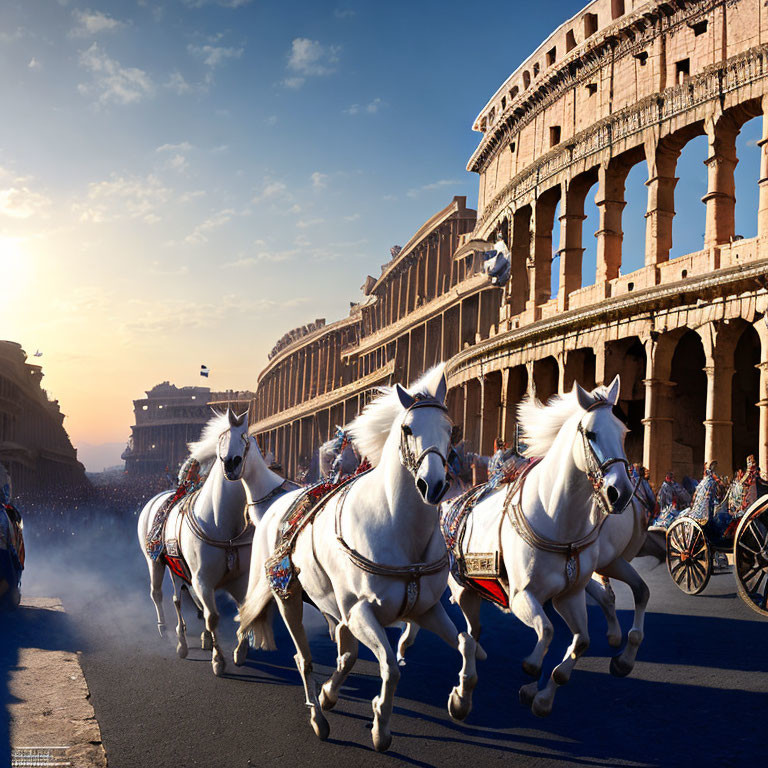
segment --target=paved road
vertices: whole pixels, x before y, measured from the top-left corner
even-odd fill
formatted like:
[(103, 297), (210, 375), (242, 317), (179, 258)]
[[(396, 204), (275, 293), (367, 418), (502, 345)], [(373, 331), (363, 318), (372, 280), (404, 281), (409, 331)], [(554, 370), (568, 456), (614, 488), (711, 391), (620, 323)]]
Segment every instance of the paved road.
[[(199, 649), (200, 621), (187, 609), (192, 649), (187, 660), (178, 660), (170, 643), (162, 641), (156, 632), (144, 564), (131, 531), (104, 551), (95, 541), (57, 541), (52, 549), (31, 543), (25, 580), (26, 594), (61, 594), (71, 617), (74, 642), (83, 649), (82, 661), (111, 768), (294, 766), (352, 765), (483, 766), (502, 760), (508, 765), (665, 766), (677, 763), (720, 766), (765, 764), (768, 714), (768, 624), (739, 601), (731, 575), (714, 577), (703, 596), (687, 597), (673, 586), (664, 568), (640, 562), (652, 591), (645, 643), (632, 676), (617, 680), (608, 673), (610, 650), (604, 637), (604, 621), (597, 608), (590, 608), (592, 647), (567, 686), (559, 691), (553, 715), (542, 721), (518, 704), (517, 688), (527, 681), (518, 663), (533, 645), (534, 633), (489, 605), (484, 610), (486, 662), (480, 663), (474, 710), (464, 725), (450, 721), (444, 705), (458, 672), (458, 655), (424, 632), (412, 649), (396, 695), (391, 751), (380, 756), (370, 748), (370, 701), (378, 689), (377, 670), (370, 655), (362, 657), (330, 718), (330, 741), (321, 744), (310, 729), (290, 641), (284, 631), (278, 633), (279, 652), (252, 652), (245, 668), (230, 667), (224, 679), (213, 677), (208, 655)], [(315, 669), (320, 677), (329, 674), (336, 655), (320, 623), (314, 622)], [(566, 627), (558, 620), (550, 660), (561, 657), (568, 640)], [(625, 632), (630, 622), (630, 593), (617, 590)], [(223, 624), (228, 655), (233, 644), (231, 612)]]

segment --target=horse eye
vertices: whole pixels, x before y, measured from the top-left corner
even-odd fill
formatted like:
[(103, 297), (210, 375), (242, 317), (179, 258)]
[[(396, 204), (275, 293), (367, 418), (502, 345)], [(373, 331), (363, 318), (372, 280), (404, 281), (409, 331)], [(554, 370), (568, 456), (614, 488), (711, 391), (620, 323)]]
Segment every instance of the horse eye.
[(412, 431), (410, 427), (411, 426), (405, 425), (402, 426), (402, 431), (404, 435), (408, 436), (412, 435)]
[(596, 433), (593, 431), (586, 431), (586, 435), (587, 439), (592, 440), (596, 440)]

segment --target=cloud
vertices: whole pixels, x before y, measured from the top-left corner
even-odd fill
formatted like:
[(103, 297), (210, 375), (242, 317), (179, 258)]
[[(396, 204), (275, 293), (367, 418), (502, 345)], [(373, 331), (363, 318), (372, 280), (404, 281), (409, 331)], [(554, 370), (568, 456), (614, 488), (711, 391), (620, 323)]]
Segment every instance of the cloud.
[(279, 263), (292, 260), (294, 256), (300, 253), (299, 249), (277, 251), (261, 250), (252, 256), (241, 256), (234, 261), (222, 264), (223, 268), (238, 269), (253, 266), (264, 262)]
[(279, 181), (266, 181), (262, 191), (252, 198), (252, 202), (256, 203), (268, 201), (276, 201), (278, 200), (287, 201), (292, 199), (292, 195), (288, 190), (287, 185)]
[(26, 183), (27, 179), (17, 178), (10, 187), (0, 188), (0, 215), (16, 219), (27, 219), (44, 211), (52, 201), (45, 195), (31, 190)]
[[(448, 186), (452, 186), (460, 184), (459, 180), (443, 179), (416, 188), (412, 188), (407, 191), (407, 196), (412, 198), (417, 197), (423, 192), (436, 190)], [(389, 197), (385, 197), (385, 199), (389, 199)]]
[(186, 153), (190, 151), (194, 148), (189, 142), (185, 141), (176, 144), (168, 143), (158, 146), (155, 151), (159, 153), (167, 152), (172, 153)]
[(171, 190), (165, 187), (157, 177), (151, 174), (143, 178), (130, 175), (124, 176), (113, 174), (109, 180), (90, 183), (85, 199), (75, 204), (75, 210), (81, 221), (99, 223), (123, 219), (141, 219), (148, 223), (153, 223), (161, 220), (157, 212), (171, 199)]
[(324, 223), (325, 219), (320, 217), (310, 219), (296, 221), (296, 226), (302, 229), (318, 225)]
[(126, 26), (125, 22), (120, 21), (99, 11), (85, 10), (74, 10), (73, 15), (77, 25), (71, 30), (70, 35), (73, 37), (89, 37), (104, 32), (113, 31), (121, 27)]
[(201, 45), (189, 44), (187, 48), (189, 53), (201, 59), (207, 67), (213, 70), (228, 60), (240, 58), (244, 49), (242, 48), (219, 46), (209, 44)]
[(364, 105), (354, 104), (342, 111), (348, 115), (369, 114), (376, 114), (380, 109), (386, 105), (381, 98), (377, 97), (367, 104)]
[(165, 144), (157, 147), (155, 151), (168, 156), (166, 166), (179, 173), (188, 170), (189, 164), (186, 154), (193, 150), (193, 146), (187, 141), (176, 144)]
[(125, 67), (110, 57), (97, 43), (93, 43), (90, 48), (80, 53), (80, 65), (93, 75), (91, 84), (79, 84), (78, 89), (83, 95), (95, 95), (99, 103), (105, 104), (110, 102), (125, 105), (138, 102), (153, 93), (154, 86), (148, 74), (139, 68)]
[(182, 0), (183, 4), (189, 7), (196, 8), (200, 8), (207, 5), (218, 5), (222, 7), (235, 9), (249, 5), (254, 0)]
[(282, 81), (285, 87), (296, 89), (303, 85), (307, 77), (322, 76), (329, 75), (336, 71), (340, 50), (340, 46), (325, 46), (318, 41), (305, 38), (295, 38), (292, 42), (287, 65), (288, 71), (295, 73)]
[(193, 86), (189, 83), (186, 80), (180, 72), (174, 70), (170, 75), (164, 86), (173, 91), (179, 95), (182, 95), (188, 93), (193, 90)]
[(192, 232), (184, 239), (185, 243), (192, 245), (204, 243), (208, 241), (208, 235), (213, 231), (220, 228), (230, 221), (236, 214), (235, 209), (224, 209), (213, 214), (200, 224), (196, 226)]
[(356, 16), (356, 11), (352, 9), (347, 9), (337, 8), (334, 12), (334, 16), (339, 19), (347, 19)]
[(318, 172), (314, 172), (311, 176), (312, 184), (315, 189), (323, 189), (327, 187), (328, 175)]
[(40, 62), (36, 57), (32, 57), (27, 65), (30, 70), (34, 71), (38, 71), (42, 70), (43, 66), (42, 62)]
[(355, 214), (348, 215), (343, 217), (344, 220), (350, 222), (355, 221), (360, 219), (360, 214), (358, 213), (353, 213)]
[(263, 120), (264, 124), (270, 126), (275, 126), (278, 121), (278, 117), (275, 115), (270, 115)]

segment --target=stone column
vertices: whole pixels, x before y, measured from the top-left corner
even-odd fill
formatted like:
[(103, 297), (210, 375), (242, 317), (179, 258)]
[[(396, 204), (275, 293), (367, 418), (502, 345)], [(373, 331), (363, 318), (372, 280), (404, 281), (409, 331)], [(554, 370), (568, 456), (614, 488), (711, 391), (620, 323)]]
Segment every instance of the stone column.
[(659, 342), (649, 338), (645, 341), (646, 355), (646, 377), (643, 381), (646, 391), (645, 401), (644, 434), (643, 465), (650, 471), (650, 483), (654, 488), (658, 488), (672, 464), (673, 420), (671, 413), (671, 393), (675, 384), (669, 380), (671, 357), (674, 350), (674, 344), (663, 344), (661, 348)]
[(581, 287), (583, 249), (582, 244), (583, 221), (587, 218), (584, 214), (584, 202), (586, 191), (581, 184), (572, 182), (563, 186), (563, 192), (561, 196), (560, 223), (559, 273), (558, 307), (560, 312), (569, 308), (569, 294)]
[(761, 150), (759, 185), (758, 226), (757, 228), (758, 236), (762, 238), (768, 237), (768, 94), (762, 96), (762, 133), (761, 140), (757, 143)]
[(704, 369), (707, 376), (707, 393), (705, 422), (705, 440), (704, 459), (705, 463), (716, 461), (719, 474), (728, 475), (732, 474), (732, 380), (734, 371), (733, 362), (734, 345), (730, 328), (719, 323), (709, 323), (696, 330), (701, 337), (706, 361)]
[(509, 394), (509, 384), (510, 368), (504, 368), (501, 372), (500, 412), (500, 435), (507, 441), (508, 424)]
[(566, 380), (567, 359), (569, 355), (566, 351), (563, 351), (556, 353), (555, 358), (557, 360), (558, 368), (558, 376), (557, 393), (561, 395), (566, 393), (568, 384)]
[(758, 407), (759, 417), (759, 429), (758, 456), (759, 466), (764, 477), (768, 477), (768, 323), (765, 316), (754, 323), (754, 327), (760, 339), (760, 362), (757, 366), (760, 372)]
[(610, 163), (601, 165), (598, 170), (598, 189), (596, 197), (596, 203), (599, 213), (599, 226), (596, 236), (597, 267), (596, 283), (605, 285), (605, 297), (610, 295), (608, 282), (618, 277), (622, 259), (623, 234), (622, 229), (622, 214), (626, 203), (624, 199), (625, 187), (628, 169)]
[(646, 146), (646, 155), (649, 171), (649, 178), (646, 184), (648, 188), (648, 201), (646, 219), (645, 266), (656, 265), (667, 261), (672, 244), (672, 229), (674, 214), (674, 192), (678, 180), (674, 174), (680, 150), (659, 143)]
[(706, 206), (706, 225), (704, 247), (709, 248), (729, 242), (735, 231), (735, 186), (734, 171), (738, 161), (736, 153), (736, 139), (740, 128), (727, 116), (716, 122), (712, 118), (705, 121), (708, 140), (708, 156), (705, 162), (708, 173), (708, 190), (702, 201)]

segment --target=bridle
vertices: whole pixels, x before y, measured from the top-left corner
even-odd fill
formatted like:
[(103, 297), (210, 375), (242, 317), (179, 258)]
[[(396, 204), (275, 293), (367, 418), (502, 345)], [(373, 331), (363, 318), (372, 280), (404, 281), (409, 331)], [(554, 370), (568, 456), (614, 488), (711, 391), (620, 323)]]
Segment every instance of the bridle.
[[(417, 456), (412, 449), (408, 439), (413, 433), (408, 425), (404, 424), (401, 427), (399, 454), (401, 464), (416, 480), (419, 468), (428, 455), (433, 454), (437, 455), (444, 468), (447, 464), (446, 458), (435, 444), (423, 449)], [(447, 408), (442, 402), (431, 396), (417, 393), (414, 397), (414, 402), (406, 409), (405, 418), (413, 409), (431, 407), (447, 412)], [(450, 483), (447, 474), (443, 489), (438, 504), (447, 491)]]
[(583, 419), (588, 413), (601, 407), (613, 407), (613, 404), (605, 400), (598, 400), (589, 406), (580, 420), (577, 428), (582, 438), (586, 464), (587, 468), (586, 473), (592, 487), (592, 492), (595, 502), (603, 515), (620, 514), (628, 507), (635, 495), (641, 480), (639, 476), (628, 499), (621, 509), (613, 511), (602, 493), (606, 471), (615, 464), (623, 464), (628, 477), (630, 477), (630, 469), (628, 459), (619, 457), (609, 457), (602, 461), (593, 447), (591, 440), (595, 437), (594, 433), (584, 428)]
[[(245, 432), (241, 434), (241, 438), (244, 444), (244, 450), (241, 459), (241, 467), (244, 466), (247, 455), (251, 444), (250, 435)], [(229, 434), (229, 430), (225, 430), (218, 438), (217, 447), (217, 457), (225, 467), (225, 476), (226, 474), (226, 458), (221, 455), (221, 445), (224, 438)], [(241, 470), (241, 476), (242, 474), (242, 468)]]

